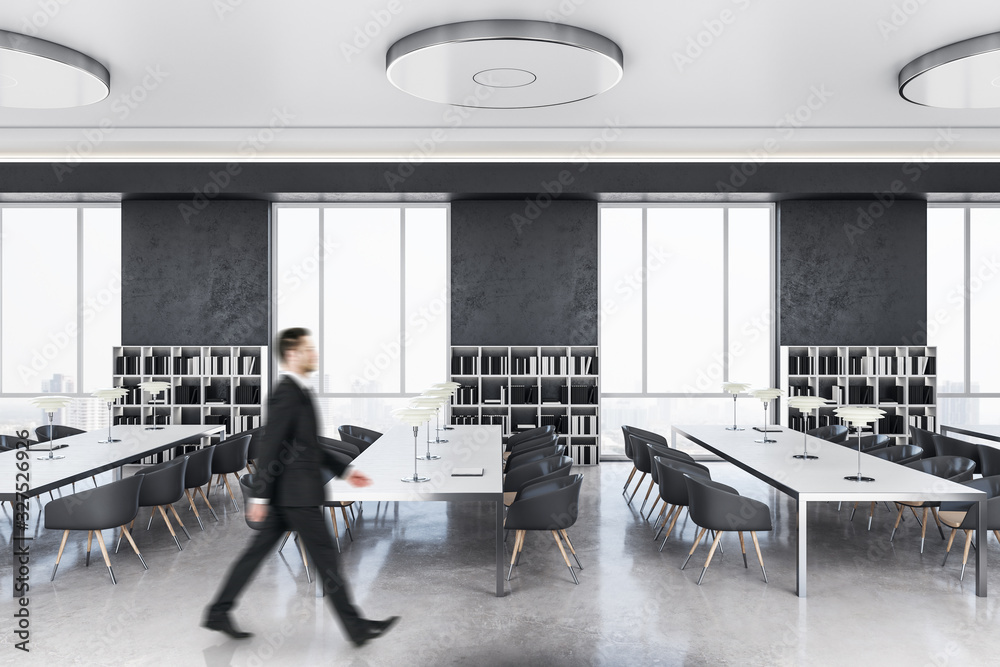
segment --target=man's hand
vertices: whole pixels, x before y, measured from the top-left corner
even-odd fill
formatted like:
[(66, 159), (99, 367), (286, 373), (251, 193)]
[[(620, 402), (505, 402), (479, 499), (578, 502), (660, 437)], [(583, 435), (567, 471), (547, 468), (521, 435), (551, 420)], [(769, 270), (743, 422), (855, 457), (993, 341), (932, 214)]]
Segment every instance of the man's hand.
[(248, 521), (257, 522), (261, 522), (266, 519), (268, 511), (268, 505), (261, 503), (247, 503), (245, 509), (245, 514)]
[(357, 470), (353, 470), (346, 480), (352, 487), (366, 487), (372, 484), (372, 479), (363, 473)]

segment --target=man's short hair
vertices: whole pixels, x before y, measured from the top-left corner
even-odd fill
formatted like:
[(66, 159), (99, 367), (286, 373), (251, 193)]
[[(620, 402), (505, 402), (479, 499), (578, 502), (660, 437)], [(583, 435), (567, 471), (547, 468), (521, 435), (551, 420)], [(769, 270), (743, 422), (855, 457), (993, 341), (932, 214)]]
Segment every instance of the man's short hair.
[(294, 327), (282, 331), (279, 335), (279, 353), (282, 360), (284, 360), (288, 351), (298, 347), (303, 337), (311, 335), (308, 329), (301, 327)]

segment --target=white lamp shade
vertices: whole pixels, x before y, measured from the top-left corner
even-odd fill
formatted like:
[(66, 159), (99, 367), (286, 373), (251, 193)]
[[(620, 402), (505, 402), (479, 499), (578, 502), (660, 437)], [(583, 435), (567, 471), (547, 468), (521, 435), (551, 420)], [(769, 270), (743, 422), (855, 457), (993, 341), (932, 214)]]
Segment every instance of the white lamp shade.
[(417, 408), (431, 408), (432, 412), (444, 402), (442, 398), (429, 396), (418, 396), (410, 400), (410, 406)]
[(396, 419), (412, 426), (419, 426), (428, 420), (434, 414), (434, 410), (425, 408), (403, 408), (392, 411), (392, 414)]
[(462, 384), (455, 382), (444, 382), (442, 383), (437, 383), (431, 386), (433, 388), (450, 389), (454, 390), (460, 387)]
[(123, 388), (111, 388), (107, 389), (101, 389), (94, 392), (91, 395), (108, 402), (112, 402), (121, 398), (128, 394), (128, 390)]
[(168, 382), (162, 381), (142, 381), (138, 386), (143, 390), (149, 393), (154, 394), (164, 391), (172, 385)]
[(828, 405), (831, 401), (827, 399), (815, 396), (795, 396), (789, 398), (787, 402), (790, 408), (795, 408), (803, 412), (806, 412)]
[(876, 422), (887, 413), (883, 410), (872, 407), (843, 407), (835, 410), (835, 414), (842, 419), (847, 422), (854, 425), (861, 425)]
[(425, 390), (422, 394), (422, 396), (426, 396), (438, 398), (442, 399), (443, 402), (454, 394), (454, 391), (449, 389), (438, 389), (430, 388), (432, 389)]
[(749, 389), (751, 385), (746, 383), (726, 382), (722, 384), (723, 390), (728, 393), (737, 394), (745, 392)]
[(784, 394), (783, 390), (776, 388), (768, 388), (764, 389), (760, 389), (750, 392), (752, 396), (756, 397), (765, 403), (777, 398)]
[(66, 407), (72, 402), (72, 398), (67, 396), (51, 395), (45, 395), (32, 398), (30, 401), (34, 406), (50, 412)]

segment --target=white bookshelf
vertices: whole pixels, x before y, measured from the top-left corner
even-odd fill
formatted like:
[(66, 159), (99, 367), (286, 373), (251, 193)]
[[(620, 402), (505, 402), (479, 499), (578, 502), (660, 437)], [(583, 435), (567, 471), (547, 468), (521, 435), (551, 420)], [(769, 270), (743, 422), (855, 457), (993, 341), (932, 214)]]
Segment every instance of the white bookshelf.
[(451, 419), (452, 424), (493, 424), (502, 426), (505, 435), (545, 425), (555, 425), (561, 442), (567, 444), (574, 461), (581, 465), (596, 465), (599, 461), (599, 423), (598, 348), (594, 346), (453, 346), (451, 350), (452, 380), (462, 385), (452, 402)]
[(809, 424), (798, 410), (790, 410), (782, 400), (781, 424), (795, 430), (842, 423), (834, 414), (835, 407), (859, 405), (877, 407), (886, 411), (885, 418), (874, 425), (874, 433), (891, 435), (899, 445), (905, 443), (910, 425), (933, 431), (937, 428), (936, 399), (937, 395), (936, 348), (927, 346), (782, 346), (780, 350), (782, 387), (788, 396), (813, 395), (833, 400), (829, 406), (820, 409), (818, 423), (815, 411), (809, 414)]
[[(121, 346), (113, 348), (113, 386), (130, 389), (130, 393), (113, 407), (114, 423), (153, 425), (178, 424), (225, 424), (227, 435), (258, 427), (263, 424), (268, 384), (267, 370), (268, 352), (265, 346)], [(156, 395), (140, 390), (139, 383), (145, 381), (163, 381), (170, 384), (170, 388)]]

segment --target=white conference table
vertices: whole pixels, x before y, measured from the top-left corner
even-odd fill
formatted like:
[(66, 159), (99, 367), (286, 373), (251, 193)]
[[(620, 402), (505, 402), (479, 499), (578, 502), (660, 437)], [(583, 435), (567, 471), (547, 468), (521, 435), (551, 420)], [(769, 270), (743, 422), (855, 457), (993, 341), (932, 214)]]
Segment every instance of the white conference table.
[[(18, 463), (28, 463), (27, 480), (29, 488), (20, 494), (27, 499), (109, 470), (117, 471), (122, 466), (136, 460), (160, 453), (176, 445), (224, 434), (224, 425), (167, 425), (155, 430), (149, 430), (139, 425), (119, 425), (112, 428), (112, 437), (121, 441), (110, 443), (100, 443), (108, 437), (107, 428), (74, 435), (52, 441), (55, 446), (63, 445), (53, 453), (64, 458), (47, 459), (47, 441), (28, 450), (29, 455), (26, 459), (15, 451), (0, 453), (0, 500), (15, 502), (18, 494), (17, 483), (25, 481), (25, 471), (19, 470)], [(12, 557), (19, 547), (24, 547), (24, 521), (15, 521), (15, 534), (12, 540)], [(16, 585), (18, 567), (14, 566), (13, 574)], [(15, 506), (15, 517), (19, 514)], [(18, 597), (15, 586), (14, 597)]]
[[(501, 426), (454, 426), (452, 430), (440, 432), (447, 443), (431, 444), (431, 453), (442, 457), (432, 461), (415, 461), (418, 474), (430, 480), (422, 483), (403, 482), (402, 477), (412, 477), (414, 472), (414, 440), (412, 426), (400, 425), (387, 431), (354, 460), (352, 465), (373, 479), (373, 485), (357, 489), (336, 477), (325, 486), (327, 501), (478, 501), (495, 502), (496, 508), (496, 596), (504, 596), (503, 562), (504, 556), (503, 524), (502, 435)], [(417, 449), (419, 456), (426, 452), (427, 424), (418, 428)], [(483, 468), (483, 476), (451, 476), (455, 468)]]
[[(755, 443), (763, 434), (755, 430), (729, 431), (723, 426), (672, 426), (672, 444), (676, 448), (678, 437), (686, 438), (712, 452), (795, 499), (797, 504), (797, 558), (796, 589), (798, 596), (805, 597), (807, 590), (807, 507), (809, 502), (902, 501), (978, 501), (980, 510), (977, 531), (977, 543), (985, 535), (986, 493), (865, 454), (861, 455), (862, 474), (875, 478), (872, 482), (847, 481), (845, 476), (858, 474), (858, 450), (808, 436), (808, 452), (820, 458), (808, 461), (791, 457), (803, 450), (803, 433), (784, 428), (779, 432), (769, 432), (768, 437), (778, 442), (769, 444)], [(976, 550), (976, 595), (985, 597), (987, 593), (986, 548)]]

